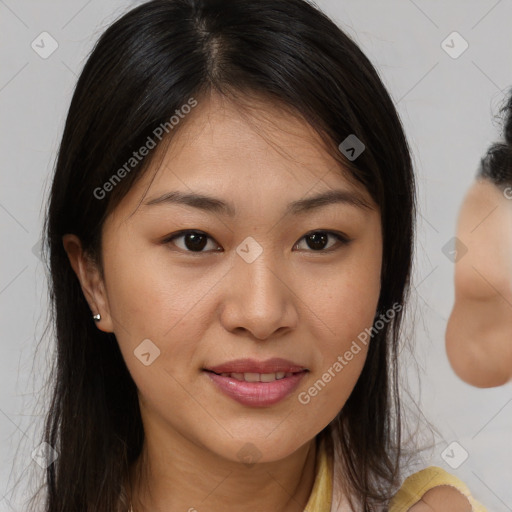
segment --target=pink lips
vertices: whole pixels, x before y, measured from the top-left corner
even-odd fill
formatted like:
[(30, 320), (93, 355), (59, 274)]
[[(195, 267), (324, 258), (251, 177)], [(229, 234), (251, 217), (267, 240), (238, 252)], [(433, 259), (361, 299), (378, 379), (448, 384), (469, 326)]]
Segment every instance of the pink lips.
[[(274, 358), (264, 361), (258, 361), (250, 359), (241, 359), (215, 366), (205, 368), (207, 374), (220, 391), (243, 405), (255, 407), (263, 407), (275, 404), (290, 395), (297, 386), (308, 370), (301, 365), (279, 358)], [(232, 374), (286, 374), (281, 378), (267, 382), (249, 382), (230, 376), (219, 375), (227, 373)]]

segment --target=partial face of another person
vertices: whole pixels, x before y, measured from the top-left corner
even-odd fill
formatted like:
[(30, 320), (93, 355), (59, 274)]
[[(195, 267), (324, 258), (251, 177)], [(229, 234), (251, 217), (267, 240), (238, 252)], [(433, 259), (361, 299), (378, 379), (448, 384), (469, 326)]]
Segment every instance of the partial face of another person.
[(455, 264), (455, 303), (448, 322), (446, 334), (446, 347), (450, 362), (455, 371), (464, 381), (479, 387), (490, 387), (504, 384), (512, 379), (512, 187), (497, 186), (487, 179), (478, 179), (467, 193), (460, 210), (457, 227), (457, 237), (464, 245)]
[[(381, 219), (379, 209), (363, 186), (357, 185), (323, 147), (317, 134), (306, 124), (262, 99), (247, 118), (236, 105), (216, 95), (201, 100), (174, 136), (164, 156), (132, 188), (106, 221), (102, 232), (105, 281), (100, 285), (94, 299), (103, 316), (98, 328), (114, 332), (128, 368), (138, 388), (144, 427), (155, 426), (223, 458), (239, 462), (241, 449), (250, 443), (256, 447), (260, 463), (285, 458), (320, 432), (341, 411), (363, 368), (368, 348), (361, 342), (348, 361), (344, 356), (362, 331), (372, 326), (379, 297), (382, 257)], [(307, 203), (314, 196), (336, 192), (338, 200)], [(232, 361), (267, 362), (275, 357), (288, 362), (260, 366)], [(211, 199), (176, 200), (188, 194), (207, 196)], [(136, 209), (148, 185), (142, 204)]]

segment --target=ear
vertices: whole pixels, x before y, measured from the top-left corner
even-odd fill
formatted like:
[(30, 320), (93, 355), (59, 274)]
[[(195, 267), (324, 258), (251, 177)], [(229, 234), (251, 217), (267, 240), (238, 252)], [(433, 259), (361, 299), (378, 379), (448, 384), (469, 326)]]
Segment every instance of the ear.
[[(108, 299), (104, 282), (101, 278), (99, 270), (90, 256), (83, 251), (80, 239), (75, 234), (66, 234), (62, 238), (64, 248), (68, 256), (71, 265), (80, 282), (82, 290), (91, 310), (91, 321), (95, 323), (99, 329), (105, 332), (113, 332), (113, 327)], [(99, 322), (95, 321), (92, 316), (100, 312), (101, 318)]]

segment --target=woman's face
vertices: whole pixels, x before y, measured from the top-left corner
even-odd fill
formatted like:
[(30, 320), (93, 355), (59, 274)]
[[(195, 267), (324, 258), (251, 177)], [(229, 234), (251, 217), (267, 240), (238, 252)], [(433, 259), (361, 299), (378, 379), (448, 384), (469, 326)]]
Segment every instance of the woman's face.
[[(103, 238), (104, 284), (103, 297), (96, 297), (102, 319), (98, 328), (114, 332), (129, 370), (137, 386), (146, 436), (153, 430), (177, 437), (232, 461), (272, 461), (286, 457), (323, 430), (344, 405), (359, 376), (366, 358), (367, 346), (357, 341), (360, 334), (372, 326), (380, 291), (382, 245), (380, 213), (367, 192), (342, 176), (338, 163), (327, 154), (312, 129), (269, 103), (257, 104), (256, 117), (243, 118), (233, 104), (214, 96), (199, 102), (175, 136), (138, 210), (137, 206), (153, 174), (150, 170), (131, 190), (104, 224)], [(370, 205), (370, 209), (343, 201), (306, 202), (315, 196), (336, 191), (351, 194)], [(198, 194), (213, 199), (186, 201), (156, 200), (169, 193)], [(265, 362), (274, 358), (286, 360), (283, 366)], [(347, 245), (337, 239), (336, 234), (352, 239)], [(215, 367), (227, 377), (206, 370)], [(202, 233), (183, 235), (182, 230)], [(305, 202), (289, 210), (294, 202)], [(259, 379), (270, 382), (245, 382)]]

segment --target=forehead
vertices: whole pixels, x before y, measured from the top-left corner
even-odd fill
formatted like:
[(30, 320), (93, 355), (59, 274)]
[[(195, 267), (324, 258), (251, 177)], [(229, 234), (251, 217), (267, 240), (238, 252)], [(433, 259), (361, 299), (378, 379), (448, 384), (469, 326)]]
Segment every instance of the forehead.
[(256, 206), (270, 196), (276, 201), (289, 203), (294, 199), (305, 198), (309, 191), (345, 190), (369, 205), (374, 204), (370, 195), (330, 153), (318, 133), (305, 121), (281, 106), (258, 97), (234, 102), (215, 93), (199, 100), (192, 112), (181, 121), (183, 125), (174, 133), (169, 145), (154, 161), (143, 177), (129, 193), (138, 203), (142, 199), (155, 198), (176, 190), (186, 193), (221, 196), (229, 198), (229, 203), (252, 203)]
[[(173, 159), (186, 160), (200, 166), (210, 167), (214, 165), (235, 161), (239, 167), (251, 167), (262, 172), (266, 171), (263, 167), (257, 168), (257, 161), (273, 164), (279, 171), (284, 167), (292, 167), (296, 174), (301, 168), (311, 167), (311, 173), (317, 168), (319, 173), (326, 168), (333, 168), (337, 163), (328, 152), (322, 139), (308, 123), (283, 105), (271, 102), (267, 99), (258, 96), (238, 99), (234, 101), (218, 94), (211, 94), (199, 101), (198, 105), (171, 142), (168, 154), (168, 163)], [(246, 165), (240, 166), (241, 157)]]

